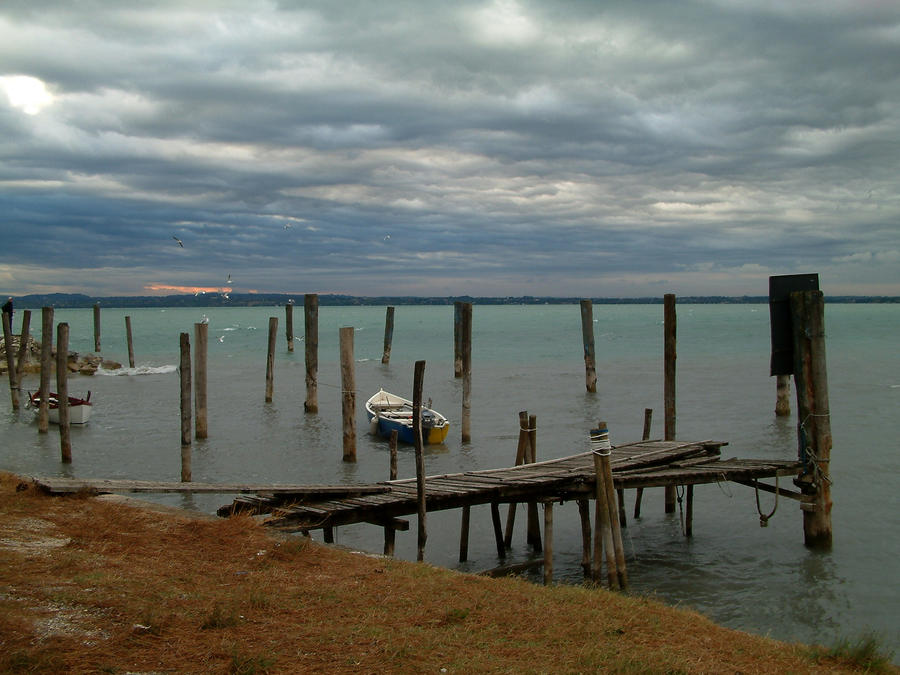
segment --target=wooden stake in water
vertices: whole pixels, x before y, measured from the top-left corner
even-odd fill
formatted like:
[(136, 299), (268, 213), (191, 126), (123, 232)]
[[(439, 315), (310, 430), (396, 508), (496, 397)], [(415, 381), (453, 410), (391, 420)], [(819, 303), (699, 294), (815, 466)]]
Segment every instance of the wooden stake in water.
[[(649, 440), (650, 436), (653, 410), (650, 408), (645, 408), (644, 415), (644, 423), (643, 427), (642, 440)], [(641, 510), (641, 504), (644, 488), (637, 488), (634, 509), (634, 517), (639, 519)]]
[(3, 311), (2, 318), (4, 341), (11, 398), (12, 410), (18, 410), (20, 406), (16, 377), (15, 356), (12, 346), (12, 337), (13, 333), (11, 323), (11, 317), (9, 313)]
[(472, 303), (463, 303), (461, 309), (461, 347), (462, 369), (462, 403), (461, 426), (461, 442), (466, 443), (471, 442), (471, 393), (472, 359)]
[(799, 479), (802, 493), (813, 496), (813, 501), (800, 503), (803, 510), (804, 541), (806, 546), (829, 549), (832, 544), (830, 457), (832, 442), (825, 351), (824, 312), (824, 296), (820, 290), (792, 292), (790, 299), (792, 319), (794, 352), (794, 374), (797, 399), (799, 459), (804, 463), (804, 472)]
[(126, 334), (129, 364), (129, 368), (134, 369), (135, 367), (135, 362), (133, 345), (132, 332), (131, 319), (130, 315), (125, 317)]
[(38, 433), (47, 433), (49, 429), (49, 397), (45, 393), (50, 391), (51, 372), (53, 367), (52, 356), (54, 308), (50, 307), (42, 307), (42, 329), (40, 387), (40, 391), (44, 393), (41, 397), (38, 420)]
[(288, 352), (294, 352), (293, 316), (293, 304), (290, 302), (285, 305), (286, 324), (286, 339)]
[(592, 312), (592, 302), (588, 299), (582, 299), (580, 302), (581, 312), (583, 345), (584, 351), (585, 374), (586, 388), (588, 392), (595, 393), (597, 380), (595, 360), (595, 345)]
[[(389, 481), (397, 480), (398, 437), (398, 430), (392, 429), (389, 443), (390, 459), (389, 470)], [(387, 525), (384, 528), (384, 555), (393, 556), (395, 548), (395, 535), (396, 531), (394, 527)]]
[(382, 364), (389, 364), (392, 346), (392, 338), (394, 326), (394, 312), (395, 308), (392, 306), (387, 306), (386, 311)]
[(101, 331), (100, 310), (100, 306), (99, 302), (94, 304), (93, 311), (94, 339), (94, 350), (99, 353), (101, 350)]
[(421, 360), (415, 362), (413, 389), (413, 435), (415, 448), (417, 491), (418, 532), (417, 541), (417, 561), (423, 561), (427, 537), (426, 524), (426, 491), (423, 438), (422, 437), (422, 401), (424, 374), (426, 362)]
[(548, 500), (543, 502), (544, 514), (544, 575), (543, 580), (545, 585), (552, 585), (553, 575), (553, 502)]
[(190, 338), (189, 333), (180, 333), (180, 357), (179, 364), (180, 386), (181, 451), (181, 482), (188, 482), (192, 480), (191, 471), (191, 364)]
[[(61, 322), (57, 327), (57, 348), (56, 371), (61, 460), (64, 463), (72, 463), (72, 451), (70, 433), (70, 420), (68, 398), (68, 385), (67, 381), (68, 371), (68, 359), (69, 325)], [(49, 392), (42, 392), (42, 396), (49, 396)]]
[(24, 310), (23, 314), (23, 318), (21, 331), (19, 348), (16, 360), (16, 389), (21, 392), (21, 384), (24, 373), (25, 363), (27, 359), (28, 345), (30, 334), (30, 322), (31, 314), (30, 310)]
[(343, 462), (356, 462), (356, 430), (355, 417), (356, 411), (355, 402), (356, 398), (354, 364), (354, 327), (342, 327), (339, 331), (341, 379), (342, 393), (342, 428)]
[[(527, 506), (527, 541), (532, 547), (535, 552), (542, 552), (541, 530), (538, 517), (537, 502), (529, 502)], [(536, 415), (529, 415), (528, 440), (525, 463), (536, 463)]]
[[(529, 445), (528, 419), (528, 415), (527, 411), (519, 411), (519, 435), (515, 463), (515, 467), (525, 463)], [(509, 505), (504, 540), (504, 544), (506, 548), (511, 548), (514, 527), (516, 514), (517, 503), (512, 501)]]
[(308, 413), (318, 413), (317, 388), (318, 348), (318, 296), (314, 294), (305, 294), (304, 299), (305, 340), (306, 396), (303, 409)]
[(601, 463), (599, 453), (593, 452), (596, 478), (595, 493), (595, 545), (594, 549), (595, 555), (594, 569), (598, 576), (595, 576), (595, 581), (599, 581), (600, 563), (599, 558), (601, 549), (605, 554), (608, 582), (610, 589), (619, 590), (619, 585), (610, 518), (610, 513), (605, 484), (605, 475)]
[(791, 412), (790, 401), (790, 375), (776, 375), (776, 398), (775, 415), (779, 417), (790, 416)]
[(462, 377), (462, 310), (463, 303), (459, 301), (454, 302), (453, 332), (454, 338), (454, 377), (458, 378)]
[(208, 328), (208, 323), (195, 323), (195, 343), (194, 347), (193, 380), (195, 415), (195, 438), (199, 440), (208, 438), (207, 383)]
[(267, 356), (265, 402), (270, 404), (273, 400), (274, 382), (274, 374), (275, 352), (277, 337), (277, 327), (278, 321), (277, 317), (270, 317), (268, 325), (268, 341)]
[[(665, 294), (664, 299), (664, 426), (665, 440), (675, 440), (676, 436), (676, 361), (677, 357), (676, 346), (676, 299), (674, 294)], [(676, 486), (665, 486), (665, 513), (674, 513), (676, 501)]]

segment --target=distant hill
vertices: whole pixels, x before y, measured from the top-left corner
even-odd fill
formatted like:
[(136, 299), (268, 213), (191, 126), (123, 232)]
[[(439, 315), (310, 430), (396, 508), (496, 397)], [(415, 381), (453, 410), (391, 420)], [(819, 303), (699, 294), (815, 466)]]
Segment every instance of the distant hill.
[[(293, 302), (299, 306), (303, 306), (303, 294), (245, 294), (233, 293), (226, 295), (217, 293), (168, 295), (164, 296), (111, 296), (97, 297), (80, 294), (53, 293), (24, 295), (13, 299), (15, 308), (36, 309), (46, 306), (58, 308), (88, 308), (98, 303), (104, 307), (136, 308), (141, 307), (221, 307), (278, 306)], [(375, 297), (323, 294), (318, 296), (319, 306), (449, 305), (460, 300), (478, 305), (549, 304), (578, 304), (584, 297), (541, 297), (537, 296), (497, 297), (449, 296), (444, 297), (392, 296), (379, 296)], [(768, 296), (678, 296), (678, 302), (682, 304), (753, 304), (768, 303)], [(826, 303), (899, 303), (900, 296), (825, 296)], [(594, 304), (663, 304), (661, 296), (640, 298), (590, 298)]]

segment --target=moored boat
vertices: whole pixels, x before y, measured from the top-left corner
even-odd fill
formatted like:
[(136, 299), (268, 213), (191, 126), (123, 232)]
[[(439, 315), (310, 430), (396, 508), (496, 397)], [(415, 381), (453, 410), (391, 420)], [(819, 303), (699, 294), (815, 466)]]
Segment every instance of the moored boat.
[[(398, 431), (398, 441), (414, 445), (413, 426), (413, 404), (409, 400), (381, 389), (366, 402), (366, 409), (372, 428), (372, 432), (389, 439), (393, 430)], [(422, 422), (422, 438), (424, 444), (439, 444), (445, 440), (449, 430), (449, 423), (447, 418), (429, 407), (423, 406), (421, 410)]]
[[(87, 397), (83, 398), (68, 396), (69, 420), (70, 424), (84, 424), (88, 422), (91, 416), (92, 410), (92, 404), (90, 401), (91, 392), (88, 391)], [(59, 394), (50, 391), (48, 398), (49, 408), (49, 421), (58, 424), (59, 422)], [(30, 394), (30, 404), (35, 413), (38, 414), (41, 402), (42, 391), (40, 391)]]

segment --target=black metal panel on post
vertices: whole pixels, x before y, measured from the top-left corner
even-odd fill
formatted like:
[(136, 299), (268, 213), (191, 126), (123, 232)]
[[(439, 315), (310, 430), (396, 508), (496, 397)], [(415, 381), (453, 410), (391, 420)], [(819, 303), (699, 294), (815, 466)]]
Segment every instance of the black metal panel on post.
[(791, 317), (790, 294), (796, 291), (819, 290), (818, 273), (773, 276), (769, 278), (769, 296), (771, 339), (770, 375), (789, 375), (794, 373), (793, 342), (793, 335)]

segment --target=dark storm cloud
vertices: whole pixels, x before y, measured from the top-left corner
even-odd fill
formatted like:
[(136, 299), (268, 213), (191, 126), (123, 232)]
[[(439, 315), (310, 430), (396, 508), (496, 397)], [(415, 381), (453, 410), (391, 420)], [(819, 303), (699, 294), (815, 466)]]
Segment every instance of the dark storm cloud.
[(768, 274), (818, 270), (827, 293), (900, 294), (897, 167), (900, 149), (900, 8), (880, 2), (683, 2), (606, 3), (497, 1), (464, 3), (264, 2), (46, 3), (6, 2), (0, 10), (0, 235), (17, 241), (16, 251), (0, 257), (0, 284), (14, 294), (47, 289), (109, 294), (140, 293), (151, 283), (209, 286), (233, 272), (241, 290), (427, 294), (646, 295), (666, 290), (686, 294), (765, 294)]

